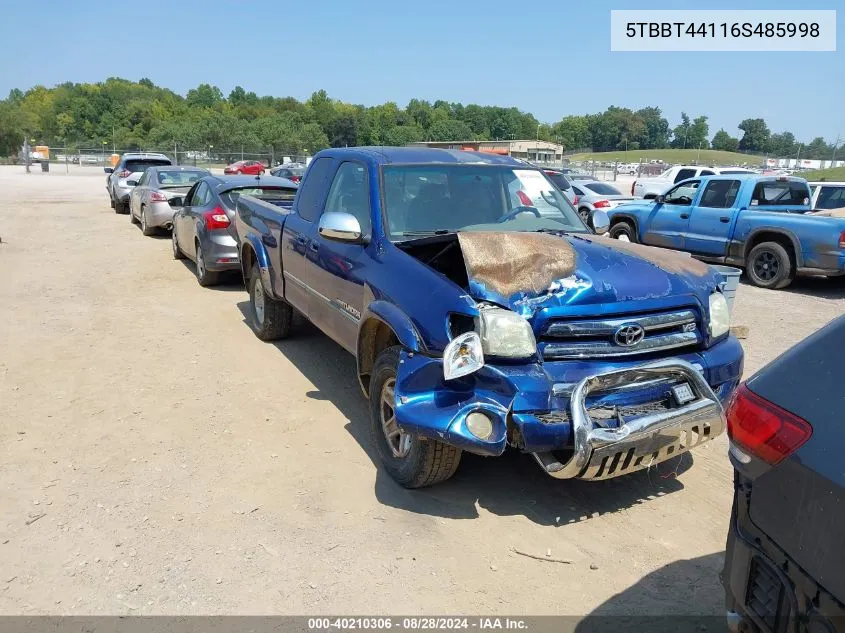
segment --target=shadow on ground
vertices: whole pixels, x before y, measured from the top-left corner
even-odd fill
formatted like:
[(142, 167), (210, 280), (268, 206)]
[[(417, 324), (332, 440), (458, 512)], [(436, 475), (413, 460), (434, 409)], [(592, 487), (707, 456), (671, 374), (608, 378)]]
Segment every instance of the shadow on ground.
[(724, 561), (724, 553), (720, 552), (697, 558), (675, 561), (647, 575), (631, 587), (613, 596), (591, 612), (573, 628), (576, 633), (665, 631), (666, 632), (686, 631), (698, 633), (720, 631), (727, 631), (724, 591), (720, 582), (720, 574)]
[[(787, 288), (771, 292), (780, 292), (826, 299), (840, 299), (845, 298), (845, 277), (833, 277), (812, 276), (808, 277), (797, 277)], [(740, 285), (752, 287), (754, 286), (747, 281), (746, 277), (743, 277)]]
[[(221, 271), (219, 274), (219, 281), (216, 285), (204, 287), (207, 290), (229, 292), (237, 291), (244, 292), (244, 287), (242, 273), (239, 271)], [(196, 267), (195, 263), (186, 257), (186, 258), (179, 260), (190, 273), (192, 276), (196, 277)]]
[[(544, 474), (531, 456), (512, 451), (499, 458), (485, 458), (465, 453), (456, 476), (444, 484), (421, 490), (407, 490), (396, 484), (382, 468), (370, 436), (370, 421), (367, 404), (358, 385), (354, 357), (305, 321), (298, 325), (290, 338), (273, 344), (316, 388), (306, 393), (309, 398), (330, 401), (348, 421), (345, 428), (371, 459), (377, 469), (375, 492), (380, 503), (412, 512), (455, 519), (477, 519), (479, 507), (500, 516), (522, 515), (540, 525), (561, 526), (636, 505), (684, 489), (677, 476), (692, 465), (692, 455), (686, 454), (651, 469), (604, 482), (558, 481)], [(248, 327), (249, 302), (243, 301), (237, 304)]]

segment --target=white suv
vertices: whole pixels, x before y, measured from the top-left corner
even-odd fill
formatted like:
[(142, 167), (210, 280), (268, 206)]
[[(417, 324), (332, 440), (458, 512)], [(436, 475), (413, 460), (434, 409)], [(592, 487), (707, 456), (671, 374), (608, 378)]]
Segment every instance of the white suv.
[(114, 168), (105, 166), (104, 170), (107, 175), (106, 187), (110, 197), (111, 205), (115, 212), (123, 214), (128, 213), (128, 205), (129, 197), (134, 185), (129, 185), (128, 181), (137, 182), (145, 170), (152, 166), (168, 166), (172, 164), (171, 160), (161, 153), (125, 153)]

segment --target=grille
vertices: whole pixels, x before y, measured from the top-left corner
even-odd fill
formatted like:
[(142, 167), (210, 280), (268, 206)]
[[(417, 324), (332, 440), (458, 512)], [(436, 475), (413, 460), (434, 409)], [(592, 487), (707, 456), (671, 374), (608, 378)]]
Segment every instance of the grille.
[[(696, 312), (691, 309), (605, 319), (557, 320), (550, 322), (540, 336), (539, 346), (544, 359), (608, 358), (632, 356), (695, 345), (703, 341)], [(637, 334), (627, 339), (622, 335), (627, 331)]]
[(768, 565), (755, 557), (751, 563), (746, 600), (747, 607), (766, 628), (769, 633), (778, 633), (785, 630), (788, 618), (788, 604), (785, 598), (785, 588), (776, 574)]

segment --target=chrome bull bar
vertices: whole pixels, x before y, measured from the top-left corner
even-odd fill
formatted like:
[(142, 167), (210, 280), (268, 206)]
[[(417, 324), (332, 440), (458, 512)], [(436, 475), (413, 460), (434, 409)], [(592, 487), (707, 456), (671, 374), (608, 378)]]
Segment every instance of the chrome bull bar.
[[(591, 480), (602, 480), (630, 473), (667, 460), (723, 433), (726, 425), (723, 409), (719, 400), (702, 375), (690, 363), (677, 359), (667, 359), (587, 377), (579, 382), (572, 392), (570, 403), (570, 415), (574, 438), (574, 451), (567, 463), (560, 463), (552, 453), (534, 453), (534, 457), (549, 475), (562, 479), (577, 478)], [(631, 388), (638, 383), (653, 384), (665, 380), (686, 381), (693, 393), (694, 400), (675, 408), (625, 421), (617, 428), (596, 427), (590, 417), (585, 405), (587, 396), (594, 392), (611, 392), (615, 389)]]

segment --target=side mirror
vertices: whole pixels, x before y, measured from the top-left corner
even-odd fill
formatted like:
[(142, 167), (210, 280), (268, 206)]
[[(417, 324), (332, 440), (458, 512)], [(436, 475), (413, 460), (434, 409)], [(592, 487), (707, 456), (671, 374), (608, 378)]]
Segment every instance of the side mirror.
[(104, 167), (104, 171), (106, 174), (110, 174), (113, 173), (114, 169), (111, 167)]
[(318, 231), (321, 236), (327, 239), (344, 242), (360, 243), (362, 236), (360, 224), (357, 218), (349, 213), (337, 212), (327, 212), (321, 216), (318, 227)]
[(184, 206), (184, 198), (179, 196), (168, 199), (168, 203), (171, 207), (178, 208)]
[(665, 201), (665, 195), (661, 194), (655, 197), (655, 203), (659, 204), (663, 204)]
[(127, 180), (126, 183), (126, 185), (132, 187), (137, 186), (138, 182), (139, 181), (133, 180)]
[(610, 220), (607, 212), (602, 209), (594, 209), (591, 219), (594, 231), (597, 235), (602, 235), (608, 232), (610, 224)]

